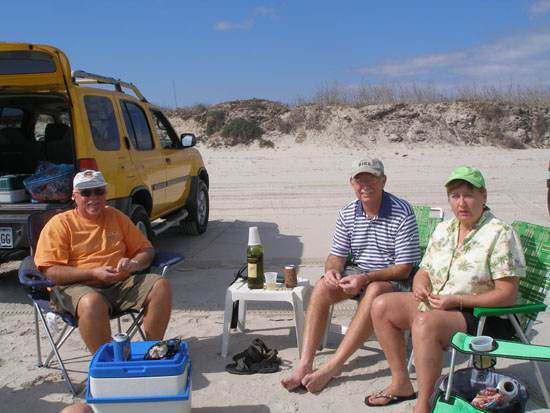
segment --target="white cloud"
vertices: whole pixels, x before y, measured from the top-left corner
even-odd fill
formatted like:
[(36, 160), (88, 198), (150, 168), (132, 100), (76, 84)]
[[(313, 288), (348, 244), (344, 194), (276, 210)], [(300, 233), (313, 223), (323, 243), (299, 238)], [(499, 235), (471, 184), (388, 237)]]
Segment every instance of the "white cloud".
[(529, 13), (531, 17), (533, 17), (550, 13), (550, 0), (539, 0), (529, 7)]
[(254, 25), (254, 21), (253, 19), (249, 19), (242, 23), (232, 23), (223, 21), (221, 22), (216, 23), (213, 27), (213, 29), (218, 31), (239, 30), (247, 30), (251, 29)]
[(389, 59), (370, 66), (355, 69), (354, 71), (377, 81), (417, 81), (428, 80), (438, 82), (449, 80), (496, 82), (513, 79), (516, 83), (525, 84), (543, 80), (550, 81), (550, 29), (543, 29), (538, 31), (526, 32), (498, 39), (492, 42), (480, 45), (476, 47), (450, 51), (446, 53), (438, 53)]
[(273, 19), (277, 19), (279, 17), (275, 11), (275, 9), (271, 8), (259, 7), (254, 10), (255, 14)]

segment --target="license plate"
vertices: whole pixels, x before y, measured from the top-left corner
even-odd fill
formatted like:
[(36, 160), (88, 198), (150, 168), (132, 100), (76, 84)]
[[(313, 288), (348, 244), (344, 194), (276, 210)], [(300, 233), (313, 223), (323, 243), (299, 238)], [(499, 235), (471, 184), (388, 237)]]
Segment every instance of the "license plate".
[(7, 228), (3, 227), (5, 228), (0, 228), (0, 248), (13, 248), (13, 235), (12, 228)]

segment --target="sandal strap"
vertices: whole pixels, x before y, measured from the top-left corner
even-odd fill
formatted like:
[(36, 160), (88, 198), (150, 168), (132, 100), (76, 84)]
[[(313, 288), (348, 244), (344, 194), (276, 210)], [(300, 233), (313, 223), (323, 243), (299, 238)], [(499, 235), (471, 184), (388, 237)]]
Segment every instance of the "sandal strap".
[(259, 347), (261, 353), (266, 354), (270, 351), (268, 350), (270, 350), (262, 340), (258, 338), (254, 339), (252, 344), (255, 346)]

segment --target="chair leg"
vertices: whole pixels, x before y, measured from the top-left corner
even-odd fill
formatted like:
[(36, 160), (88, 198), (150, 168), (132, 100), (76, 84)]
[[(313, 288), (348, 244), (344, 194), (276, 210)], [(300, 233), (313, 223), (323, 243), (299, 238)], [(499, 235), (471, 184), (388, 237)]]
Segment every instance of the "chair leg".
[(143, 321), (144, 314), (143, 310), (139, 312), (137, 316), (134, 313), (130, 313), (130, 317), (131, 316), (133, 321), (131, 325), (127, 328), (126, 334), (131, 338), (135, 335), (136, 331), (139, 333), (143, 341), (147, 341), (144, 333), (141, 327), (142, 319)]
[[(411, 344), (411, 351), (407, 364), (407, 371), (409, 375), (413, 372), (412, 371), (414, 364), (414, 350)], [(410, 330), (406, 330), (403, 334), (404, 334), (405, 343), (407, 343), (410, 339), (412, 342), (412, 335)]]
[(35, 334), (37, 353), (37, 365), (38, 367), (42, 367), (41, 347), (40, 339), (38, 313), (40, 311), (38, 306), (34, 303), (34, 314), (35, 330)]
[[(38, 315), (44, 328), (47, 335), (49, 341), (52, 347), (52, 351), (54, 352), (59, 364), (63, 374), (72, 394), (76, 396), (76, 392), (72, 383), (69, 377), (63, 362), (56, 346), (57, 343), (54, 341), (43, 314), (39, 309), (38, 311)], [(72, 332), (76, 328), (72, 327), (68, 334), (63, 337), (63, 342)], [(66, 327), (63, 331), (62, 336), (66, 329)]]
[[(72, 333), (76, 328), (75, 327), (71, 327), (69, 325), (65, 325), (63, 329), (55, 342), (55, 347), (59, 352), (59, 350), (63, 345)], [(48, 366), (50, 361), (54, 354), (53, 348), (52, 350), (49, 354), (44, 363), (45, 366)]]
[(456, 363), (456, 357), (457, 351), (453, 347), (452, 352), (451, 361), (449, 371), (448, 381), (446, 390), (445, 395), (445, 400), (448, 401), (450, 397), (452, 387), (453, 379), (454, 372)]
[(328, 340), (328, 336), (331, 324), (334, 306), (332, 304), (329, 309), (328, 317), (326, 327), (320, 344), (318, 348), (320, 350), (321, 350), (326, 347)]
[[(548, 408), (550, 408), (550, 395), (547, 388), (545, 383), (539, 366), (537, 361), (531, 360), (532, 365), (535, 373), (535, 376), (537, 380), (542, 393)], [(509, 315), (508, 317), (520, 339), (524, 344), (531, 344), (527, 338), (523, 332), (517, 320), (514, 315)]]

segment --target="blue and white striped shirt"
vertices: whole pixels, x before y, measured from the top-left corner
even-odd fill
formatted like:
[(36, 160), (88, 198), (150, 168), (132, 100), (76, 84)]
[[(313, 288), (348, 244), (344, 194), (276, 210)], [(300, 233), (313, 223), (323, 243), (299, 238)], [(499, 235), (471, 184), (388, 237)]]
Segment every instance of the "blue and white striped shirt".
[(353, 257), (353, 263), (368, 272), (383, 269), (396, 264), (412, 263), (416, 266), (420, 261), (420, 253), (417, 223), (414, 212), (409, 203), (383, 190), (383, 196), (380, 208), (377, 215), (372, 219), (364, 213), (360, 200), (353, 201), (340, 210), (336, 224), (336, 228), (330, 253), (338, 257), (347, 258), (350, 251)]

